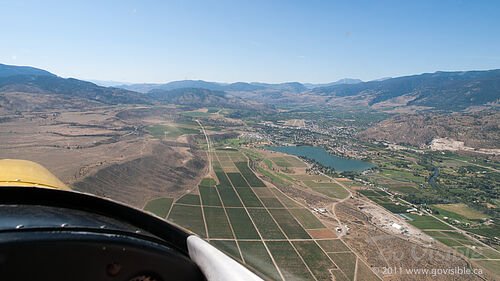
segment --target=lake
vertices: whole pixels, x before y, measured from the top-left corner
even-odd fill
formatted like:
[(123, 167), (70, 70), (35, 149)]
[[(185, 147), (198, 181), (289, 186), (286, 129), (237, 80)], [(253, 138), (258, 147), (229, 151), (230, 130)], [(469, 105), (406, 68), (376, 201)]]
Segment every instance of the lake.
[(280, 152), (297, 156), (300, 156), (315, 160), (325, 166), (333, 168), (337, 171), (350, 171), (361, 172), (375, 166), (375, 165), (365, 162), (357, 160), (351, 159), (347, 159), (334, 156), (330, 154), (320, 147), (308, 146), (281, 146), (277, 147), (266, 147), (266, 149)]

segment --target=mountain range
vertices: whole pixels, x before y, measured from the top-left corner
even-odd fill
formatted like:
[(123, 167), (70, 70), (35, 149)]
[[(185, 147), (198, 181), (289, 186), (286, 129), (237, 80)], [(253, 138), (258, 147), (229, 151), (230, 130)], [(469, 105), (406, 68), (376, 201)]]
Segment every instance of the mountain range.
[(353, 100), (361, 98), (370, 106), (383, 107), (411, 106), (425, 108), (431, 108), (435, 110), (456, 111), (479, 106), (498, 106), (500, 101), (500, 69), (484, 71), (440, 72), (394, 78), (381, 81), (375, 81), (346, 85), (337, 85), (312, 89), (312, 93), (321, 96), (326, 96), (333, 100), (349, 97)]
[(336, 82), (325, 84), (314, 84), (291, 82), (276, 84), (239, 82), (228, 84), (198, 80), (189, 80), (177, 81), (164, 84), (136, 84), (123, 86), (117, 86), (126, 89), (147, 92), (154, 90), (171, 90), (183, 88), (200, 88), (217, 91), (224, 91), (247, 100), (268, 104), (325, 104), (335, 106), (368, 106), (374, 108), (399, 112), (432, 111), (448, 112), (489, 108), (497, 108), (500, 103), (500, 70), (483, 71), (439, 72), (391, 78), (386, 78), (365, 82), (358, 79), (342, 79)]
[[(248, 83), (244, 82), (227, 83), (209, 82), (201, 80), (183, 80), (179, 81), (175, 81), (163, 84), (146, 83), (140, 84), (128, 84), (118, 85), (115, 87), (139, 92), (146, 93), (152, 90), (172, 90), (184, 88), (199, 88), (217, 91), (239, 91), (246, 92), (268, 90), (274, 90), (298, 92), (304, 91), (308, 89), (306, 86), (298, 82), (290, 82), (274, 84), (255, 82)], [(315, 84), (307, 84), (311, 86)]]
[(109, 81), (97, 81), (104, 86), (109, 85), (113, 85), (116, 87), (139, 92), (146, 93), (152, 90), (158, 89), (165, 90), (172, 90), (182, 88), (200, 88), (221, 91), (241, 91), (245, 92), (249, 91), (276, 90), (296, 92), (302, 92), (313, 88), (347, 84), (355, 84), (363, 82), (362, 80), (358, 79), (345, 78), (334, 82), (323, 84), (302, 83), (296, 82), (289, 82), (273, 84), (269, 83), (251, 82), (250, 83), (244, 82), (227, 83), (209, 82), (201, 80), (187, 80), (175, 81), (163, 84), (153, 83), (125, 84), (117, 84), (117, 82)]
[[(47, 71), (31, 67), (0, 64), (0, 107), (6, 108), (14, 104), (22, 104), (23, 96), (50, 97), (53, 105), (59, 97), (70, 107), (73, 102), (77, 107), (83, 104), (99, 104), (104, 105), (172, 103), (195, 106), (220, 106), (239, 109), (262, 109), (273, 105), (284, 104), (346, 106), (366, 106), (387, 111), (402, 112), (416, 112), (420, 111), (435, 112), (474, 111), (486, 109), (497, 109), (500, 105), (500, 70), (451, 72), (439, 72), (393, 78), (387, 78), (366, 82), (356, 79), (342, 79), (336, 82), (325, 84), (303, 84), (296, 82), (273, 84), (254, 82), (250, 83), (238, 82), (229, 84), (196, 80), (176, 81), (164, 84), (136, 84), (113, 87), (105, 87), (89, 82), (71, 78), (62, 78)], [(35, 103), (36, 97), (28, 100)], [(35, 108), (44, 108), (40, 105)]]

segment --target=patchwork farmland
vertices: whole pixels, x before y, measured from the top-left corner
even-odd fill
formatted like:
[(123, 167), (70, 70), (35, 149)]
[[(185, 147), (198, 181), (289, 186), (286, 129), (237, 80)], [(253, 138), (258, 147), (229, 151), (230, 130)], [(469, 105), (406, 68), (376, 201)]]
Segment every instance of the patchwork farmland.
[[(290, 198), (279, 190), (263, 181), (249, 168), (246, 156), (238, 151), (217, 151), (211, 153), (214, 171), (217, 178), (217, 183), (210, 179), (204, 179), (196, 191), (174, 200), (170, 199), (154, 200), (147, 205), (146, 209), (195, 233), (223, 251), (274, 280), (350, 280), (360, 280), (358, 274), (369, 280), (379, 280), (378, 276), (329, 229), (312, 212)], [(347, 191), (333, 183), (326, 182), (325, 178), (301, 178), (296, 180), (304, 182), (304, 188), (310, 188), (331, 197), (337, 198), (346, 196)], [(297, 159), (291, 158), (296, 160), (284, 159), (272, 159), (282, 165), (290, 167), (304, 164)]]

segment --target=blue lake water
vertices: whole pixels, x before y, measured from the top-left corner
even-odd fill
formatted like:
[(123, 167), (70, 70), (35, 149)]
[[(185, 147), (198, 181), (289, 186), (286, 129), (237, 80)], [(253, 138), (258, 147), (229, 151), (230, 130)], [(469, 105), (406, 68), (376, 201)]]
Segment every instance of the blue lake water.
[(278, 147), (266, 147), (266, 149), (280, 152), (297, 156), (300, 156), (315, 160), (320, 163), (324, 166), (327, 166), (335, 169), (335, 171), (350, 171), (361, 172), (375, 166), (375, 165), (365, 162), (357, 160), (351, 159), (347, 159), (334, 156), (330, 154), (320, 147), (308, 146), (282, 146)]

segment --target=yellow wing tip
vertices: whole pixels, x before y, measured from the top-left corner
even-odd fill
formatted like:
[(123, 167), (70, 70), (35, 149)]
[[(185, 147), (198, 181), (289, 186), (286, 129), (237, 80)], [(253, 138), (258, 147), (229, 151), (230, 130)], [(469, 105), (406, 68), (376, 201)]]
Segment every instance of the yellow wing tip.
[(37, 187), (45, 187), (66, 190), (72, 190), (62, 182), (48, 170), (41, 165), (35, 162), (26, 160), (14, 159), (0, 159), (0, 186), (14, 186)]

